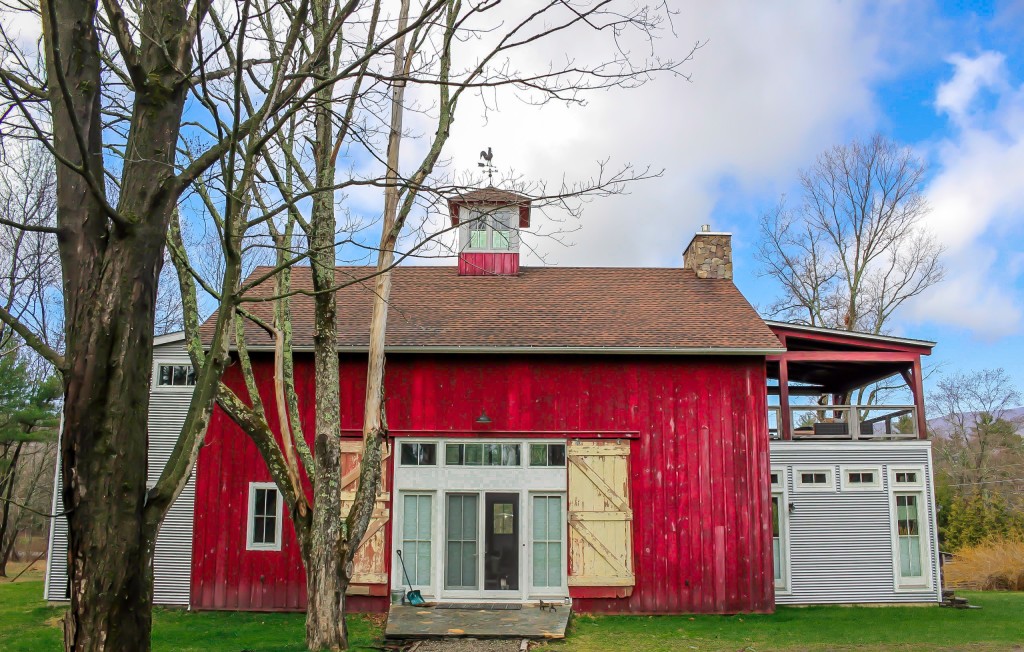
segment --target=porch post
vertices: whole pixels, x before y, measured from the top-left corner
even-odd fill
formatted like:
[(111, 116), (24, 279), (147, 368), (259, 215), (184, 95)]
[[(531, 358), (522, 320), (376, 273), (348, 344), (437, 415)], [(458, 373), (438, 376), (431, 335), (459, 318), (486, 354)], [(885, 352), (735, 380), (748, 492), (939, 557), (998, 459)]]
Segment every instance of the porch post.
[(788, 366), (787, 360), (785, 354), (780, 357), (779, 364), (779, 384), (780, 416), (781, 439), (786, 440), (792, 440), (791, 415), (789, 400), (789, 389)]
[(927, 439), (928, 435), (927, 430), (927, 420), (925, 412), (925, 406), (923, 384), (920, 356), (916, 356), (913, 365), (912, 375), (913, 385), (913, 392), (917, 419), (918, 435), (918, 439)]

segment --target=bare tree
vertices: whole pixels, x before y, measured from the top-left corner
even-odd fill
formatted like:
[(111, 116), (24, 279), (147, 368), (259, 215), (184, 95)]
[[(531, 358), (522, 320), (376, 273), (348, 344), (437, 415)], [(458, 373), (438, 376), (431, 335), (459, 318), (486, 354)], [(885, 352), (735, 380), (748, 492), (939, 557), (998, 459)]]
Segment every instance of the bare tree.
[(902, 305), (943, 279), (943, 267), (940, 260), (943, 249), (921, 223), (929, 209), (921, 190), (926, 168), (910, 149), (877, 134), (869, 142), (856, 141), (835, 147), (821, 154), (814, 165), (800, 174), (802, 194), (795, 206), (788, 205), (786, 198), (761, 217), (758, 256), (762, 274), (775, 280), (780, 288), (778, 299), (767, 308), (769, 315), (810, 325), (879, 334), (887, 332), (892, 318)]
[(1011, 505), (1022, 505), (1020, 496), (1024, 489), (1024, 414), (1021, 409), (1022, 395), (1002, 368), (950, 374), (937, 382), (935, 391), (929, 397), (934, 424), (933, 435), (938, 480), (958, 496), (999, 496)]
[[(125, 5), (116, 0), (74, 0), (69, 2), (7, 5), (6, 10), (35, 14), (43, 36), (40, 52), (33, 52), (0, 26), (0, 97), (3, 141), (29, 140), (42, 144), (56, 162), (56, 219), (53, 225), (12, 220), (2, 223), (21, 232), (55, 236), (62, 274), (63, 350), (35, 327), (36, 310), (18, 314), (0, 305), (0, 320), (61, 374), (64, 390), (64, 426), (61, 435), (62, 506), (68, 522), (71, 607), (65, 622), (66, 650), (148, 650), (151, 622), (153, 550), (160, 523), (191, 473), (227, 355), (234, 305), (228, 301), (218, 315), (219, 327), (209, 354), (203, 358), (196, 390), (181, 437), (155, 487), (146, 490), (148, 394), (158, 284), (168, 226), (179, 200), (214, 164), (229, 169), (224, 224), (226, 296), (237, 285), (245, 211), (240, 209), (253, 171), (251, 153), (309, 93), (307, 82), (324, 49), (295, 47), (310, 15), (307, 1), (288, 9), (241, 0), (224, 8), (227, 25), (212, 19), (208, 0), (171, 0)], [(263, 24), (271, 24), (277, 58), (242, 58), (254, 35), (263, 33)], [(333, 39), (358, 3), (334, 7), (323, 28)], [(245, 85), (259, 89), (258, 103), (242, 103)], [(226, 68), (209, 68), (227, 53), (237, 53)], [(182, 120), (187, 98), (195, 99), (190, 120)], [(246, 153), (240, 143), (257, 134)]]
[[(387, 426), (384, 410), (384, 346), (390, 290), (390, 269), (406, 258), (424, 253), (450, 230), (430, 227), (448, 195), (456, 190), (438, 164), (463, 94), (496, 91), (506, 86), (537, 101), (580, 101), (587, 90), (638, 85), (658, 71), (675, 71), (680, 63), (632, 59), (612, 46), (613, 58), (592, 64), (577, 61), (533, 73), (512, 69), (509, 58), (515, 51), (572, 30), (621, 38), (631, 32), (649, 38), (660, 22), (659, 14), (647, 8), (620, 8), (611, 3), (552, 3), (533, 13), (498, 3), (465, 6), (456, 0), (423, 4), (413, 13), (408, 2), (399, 3), (397, 17), (383, 14), (380, 2), (363, 7), (345, 39), (332, 40), (314, 25), (302, 37), (307, 47), (332, 52), (317, 68), (311, 98), (275, 136), (264, 141), (247, 140), (240, 160), (254, 163), (253, 183), (246, 184), (248, 254), (262, 247), (274, 252), (270, 270), (259, 270), (234, 289), (215, 280), (204, 280), (176, 222), (172, 221), (170, 249), (181, 284), (190, 352), (199, 365), (207, 347), (197, 333), (200, 291), (214, 297), (220, 307), (237, 306), (236, 347), (247, 395), (237, 395), (222, 384), (217, 399), (224, 411), (252, 438), (288, 505), (307, 573), (307, 646), (311, 649), (343, 649), (348, 643), (344, 624), (345, 600), (356, 552), (370, 522), (380, 485)], [(342, 492), (336, 290), (358, 283), (372, 290), (373, 298), (360, 471), (354, 497), (344, 497)], [(339, 278), (335, 270), (339, 245), (356, 241), (336, 220), (337, 192), (359, 185), (382, 189), (383, 199), (379, 242), (359, 245), (376, 263), (358, 278)], [(316, 418), (310, 446), (299, 420), (293, 374), (290, 298), (299, 292), (313, 296)], [(542, 189), (534, 194), (534, 208), (571, 205), (582, 197), (618, 193), (623, 183), (650, 175), (627, 166), (609, 176), (602, 165), (597, 177), (549, 193)], [(264, 405), (246, 343), (247, 326), (269, 334), (274, 342), (274, 405)], [(227, 186), (236, 173), (222, 166), (216, 178), (197, 182), (204, 209), (218, 225), (226, 222), (231, 202), (214, 198), (213, 185)], [(416, 162), (403, 172), (401, 147), (416, 140), (403, 126), (407, 113), (431, 122)], [(378, 164), (367, 173), (340, 167), (337, 158), (347, 148)], [(290, 267), (308, 261), (312, 267), (313, 290), (291, 288)], [(490, 47), (457, 57), (459, 43), (490, 41)], [(320, 0), (312, 3), (313, 17), (331, 12), (331, 3)], [(303, 488), (302, 478), (310, 479), (311, 495)], [(411, 219), (421, 218), (417, 226), (407, 228)], [(397, 246), (404, 233), (407, 240), (402, 250)], [(424, 97), (433, 103), (424, 110)]]

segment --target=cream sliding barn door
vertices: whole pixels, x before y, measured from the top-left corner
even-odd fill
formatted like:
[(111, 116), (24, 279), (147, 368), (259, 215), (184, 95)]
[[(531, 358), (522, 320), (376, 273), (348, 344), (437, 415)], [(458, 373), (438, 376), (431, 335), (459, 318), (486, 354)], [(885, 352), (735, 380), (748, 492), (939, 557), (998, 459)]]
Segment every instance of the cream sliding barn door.
[[(388, 507), (390, 495), (385, 490), (377, 495), (373, 515), (355, 556), (353, 564), (353, 573), (351, 581), (352, 585), (386, 584), (388, 579), (385, 562), (387, 552), (385, 544), (385, 527), (390, 515)], [(342, 514), (346, 517), (352, 505), (357, 487), (363, 447), (363, 440), (341, 441), (342, 503)], [(382, 461), (382, 488), (387, 488), (387, 475), (389, 452), (385, 452)], [(366, 593), (365, 587), (350, 587), (349, 593)]]
[(608, 441), (569, 442), (568, 453), (569, 587), (632, 587), (635, 583), (632, 554), (632, 515), (629, 492), (629, 443)]

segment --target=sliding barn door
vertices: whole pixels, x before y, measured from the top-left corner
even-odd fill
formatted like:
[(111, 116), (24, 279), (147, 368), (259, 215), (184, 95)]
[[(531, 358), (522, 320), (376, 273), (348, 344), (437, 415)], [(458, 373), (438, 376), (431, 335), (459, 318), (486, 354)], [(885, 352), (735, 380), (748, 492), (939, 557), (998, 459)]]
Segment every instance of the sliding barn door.
[(568, 451), (569, 587), (588, 587), (586, 591), (576, 592), (587, 597), (624, 597), (629, 595), (635, 583), (632, 549), (632, 511), (630, 505), (629, 442), (589, 441), (568, 444)]
[[(366, 532), (354, 558), (352, 584), (361, 586), (350, 586), (349, 594), (357, 594), (385, 595), (387, 591), (386, 543), (385, 528), (390, 516), (389, 506), (390, 494), (383, 490), (377, 497), (374, 512)], [(363, 446), (362, 440), (341, 441), (342, 503), (342, 514), (347, 515), (350, 509), (357, 489)], [(387, 451), (382, 458), (382, 489), (386, 490), (390, 455)]]

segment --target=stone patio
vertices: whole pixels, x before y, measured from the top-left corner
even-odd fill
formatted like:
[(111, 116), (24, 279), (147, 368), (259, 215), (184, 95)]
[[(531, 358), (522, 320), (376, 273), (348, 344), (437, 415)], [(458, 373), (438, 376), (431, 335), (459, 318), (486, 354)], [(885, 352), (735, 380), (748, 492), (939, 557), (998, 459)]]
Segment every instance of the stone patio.
[(459, 637), (493, 639), (557, 639), (564, 638), (571, 608), (560, 603), (553, 611), (529, 604), (519, 610), (461, 609), (436, 609), (431, 605), (416, 607), (405, 605), (391, 605), (384, 636), (394, 639), (413, 639)]

